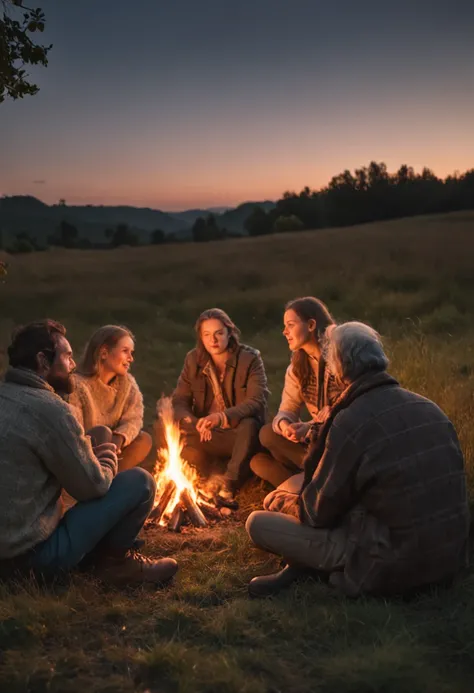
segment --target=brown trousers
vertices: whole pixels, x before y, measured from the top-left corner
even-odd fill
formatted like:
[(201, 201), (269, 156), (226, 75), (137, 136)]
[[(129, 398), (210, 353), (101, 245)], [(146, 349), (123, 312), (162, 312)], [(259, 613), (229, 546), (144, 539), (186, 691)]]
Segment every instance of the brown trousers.
[(300, 443), (295, 443), (290, 441), (283, 436), (274, 432), (270, 423), (261, 428), (259, 436), (260, 443), (270, 454), (256, 455), (251, 464), (251, 468), (256, 476), (268, 482), (276, 488), (286, 480), (301, 471), (303, 464), (303, 460), (306, 453), (306, 446)]

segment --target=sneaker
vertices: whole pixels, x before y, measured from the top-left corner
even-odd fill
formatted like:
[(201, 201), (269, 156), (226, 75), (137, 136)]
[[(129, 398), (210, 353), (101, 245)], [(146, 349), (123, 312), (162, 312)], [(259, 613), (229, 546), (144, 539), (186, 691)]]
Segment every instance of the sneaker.
[(161, 585), (167, 582), (174, 576), (178, 569), (177, 561), (171, 558), (152, 559), (145, 556), (135, 549), (131, 549), (120, 556), (109, 555), (103, 558), (97, 566), (95, 572), (97, 577), (102, 581), (118, 585), (152, 583)]

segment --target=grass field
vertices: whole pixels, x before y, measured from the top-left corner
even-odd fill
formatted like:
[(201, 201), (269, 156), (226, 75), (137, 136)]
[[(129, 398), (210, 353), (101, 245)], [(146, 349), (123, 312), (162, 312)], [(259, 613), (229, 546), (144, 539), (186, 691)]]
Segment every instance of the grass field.
[[(175, 583), (165, 590), (109, 591), (83, 575), (74, 576), (69, 584), (45, 591), (32, 583), (0, 588), (0, 692), (51, 692), (232, 693), (366, 693), (471, 691), (474, 672), (474, 580), (472, 574), (449, 592), (433, 593), (411, 603), (342, 599), (315, 582), (301, 583), (277, 599), (259, 602), (247, 600), (246, 584), (253, 575), (272, 571), (277, 561), (251, 547), (241, 524), (228, 521), (214, 531), (174, 536), (154, 530), (146, 533), (148, 554), (175, 554), (182, 565)], [(64, 322), (77, 353), (93, 329), (108, 322), (127, 324), (137, 336), (135, 374), (145, 394), (148, 426), (152, 424), (157, 397), (171, 392), (186, 352), (193, 344), (192, 324), (202, 309), (217, 305), (227, 310), (241, 328), (244, 341), (261, 349), (269, 376), (272, 411), (277, 407), (289, 352), (281, 335), (282, 306), (290, 298), (311, 293), (326, 301), (337, 320), (357, 319), (369, 322), (383, 334), (391, 362), (391, 371), (407, 387), (434, 399), (454, 421), (465, 453), (470, 487), (474, 494), (474, 212), (403, 220), (358, 227), (204, 244), (172, 245), (110, 251), (56, 251), (8, 258), (10, 265), (7, 281), (0, 285), (0, 355), (3, 359), (13, 325), (46, 315)], [(241, 519), (260, 503), (266, 489), (256, 481), (245, 490)]]

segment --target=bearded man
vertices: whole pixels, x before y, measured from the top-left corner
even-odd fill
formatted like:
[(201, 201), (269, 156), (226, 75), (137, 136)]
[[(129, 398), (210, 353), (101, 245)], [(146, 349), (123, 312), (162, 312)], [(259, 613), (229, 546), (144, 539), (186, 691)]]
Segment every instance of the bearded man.
[[(87, 436), (68, 405), (60, 395), (70, 393), (75, 364), (64, 326), (50, 319), (29, 324), (17, 330), (8, 349), (9, 366), (0, 390), (0, 578), (29, 572), (50, 577), (78, 566), (85, 559), (95, 566), (97, 578), (118, 584), (149, 582), (159, 584), (168, 581), (177, 570), (177, 562), (169, 558), (150, 560), (136, 551), (137, 536), (153, 506), (155, 491), (154, 479), (145, 470), (136, 468), (117, 474), (117, 456), (110, 429), (104, 427)], [(63, 515), (61, 495), (63, 489), (79, 501)]]

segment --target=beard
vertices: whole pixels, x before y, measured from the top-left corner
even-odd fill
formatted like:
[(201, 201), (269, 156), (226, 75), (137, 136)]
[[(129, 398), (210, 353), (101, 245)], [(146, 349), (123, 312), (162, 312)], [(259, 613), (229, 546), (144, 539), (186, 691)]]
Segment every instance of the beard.
[(49, 373), (47, 380), (48, 384), (53, 388), (56, 393), (61, 394), (71, 394), (74, 390), (74, 383), (70, 373), (66, 374), (53, 374)]

